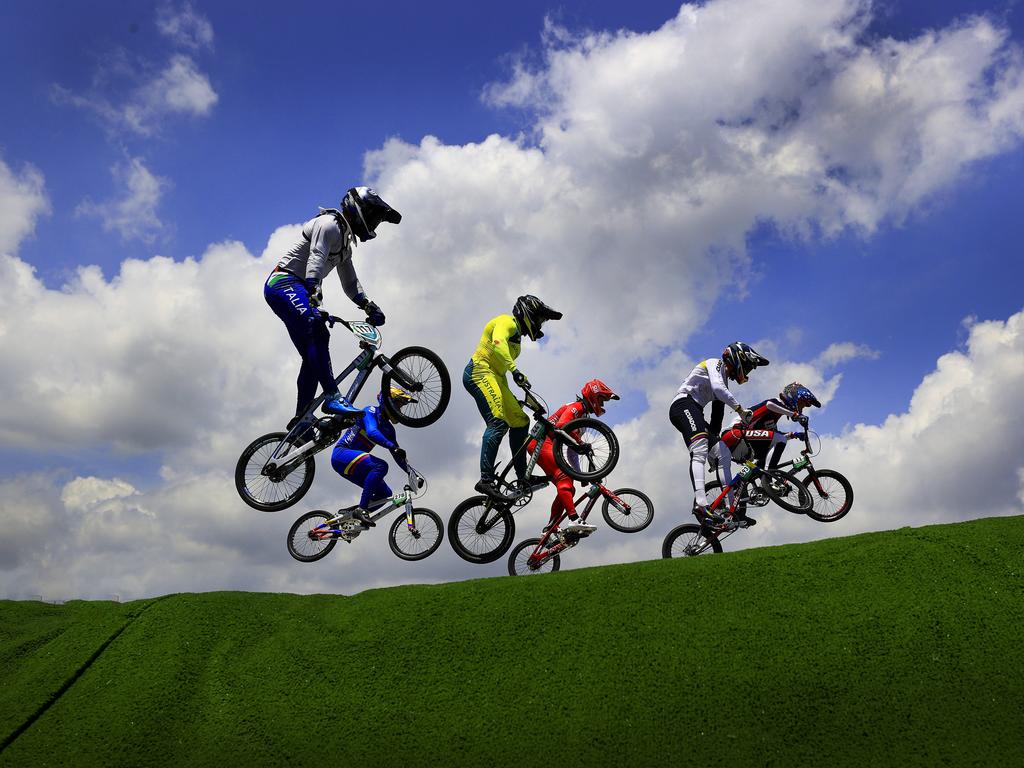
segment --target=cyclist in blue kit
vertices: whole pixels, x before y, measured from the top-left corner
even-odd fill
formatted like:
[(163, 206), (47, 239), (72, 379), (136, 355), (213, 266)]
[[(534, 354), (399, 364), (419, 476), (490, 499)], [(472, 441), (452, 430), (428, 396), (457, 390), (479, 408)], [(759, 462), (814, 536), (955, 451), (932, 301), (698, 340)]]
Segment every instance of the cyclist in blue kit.
[(386, 315), (367, 297), (356, 275), (352, 261), (353, 246), (376, 237), (376, 227), (383, 222), (398, 224), (402, 216), (367, 186), (349, 188), (338, 209), (323, 209), (303, 225), (301, 235), (278, 263), (265, 284), (264, 296), (271, 309), (283, 321), (302, 360), (297, 380), (296, 416), (288, 423), (289, 430), (295, 425), (316, 394), (317, 383), (323, 388), (325, 399), (321, 410), (331, 414), (355, 414), (360, 413), (340, 394), (334, 379), (328, 344), (329, 334), (320, 306), (322, 281), (336, 267), (345, 293), (366, 314), (369, 322), (375, 325), (383, 325)]

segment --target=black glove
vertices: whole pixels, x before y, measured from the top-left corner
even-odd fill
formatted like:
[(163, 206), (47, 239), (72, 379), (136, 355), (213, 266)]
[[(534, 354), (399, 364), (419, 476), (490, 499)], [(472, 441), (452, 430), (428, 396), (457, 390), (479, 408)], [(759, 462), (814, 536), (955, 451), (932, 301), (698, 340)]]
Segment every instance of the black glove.
[(407, 465), (406, 456), (406, 451), (398, 445), (392, 451), (392, 456), (402, 469), (406, 469)]
[(512, 372), (513, 379), (516, 385), (524, 389), (528, 389), (530, 385), (528, 378), (519, 370), (517, 369)]
[(805, 428), (808, 426), (809, 420), (807, 416), (801, 414), (797, 414), (796, 420), (801, 426)]
[(318, 308), (322, 302), (322, 293), (320, 281), (313, 278), (308, 278), (303, 282), (307, 290), (310, 305), (315, 308)]
[(373, 301), (367, 301), (362, 310), (366, 313), (368, 321), (371, 325), (378, 326), (382, 326), (385, 322), (385, 315)]

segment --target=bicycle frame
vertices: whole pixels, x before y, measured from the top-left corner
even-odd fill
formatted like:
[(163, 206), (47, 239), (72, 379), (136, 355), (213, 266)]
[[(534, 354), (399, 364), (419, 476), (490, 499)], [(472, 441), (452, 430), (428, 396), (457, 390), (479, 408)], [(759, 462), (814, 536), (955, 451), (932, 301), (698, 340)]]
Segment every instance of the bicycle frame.
[[(568, 517), (568, 510), (563, 509), (560, 515), (544, 534), (536, 547), (529, 557), (529, 562), (534, 563), (538, 566), (554, 555), (558, 554), (574, 546), (580, 541), (580, 537), (572, 534), (562, 537), (555, 533), (555, 529), (559, 527)], [(587, 502), (583, 510), (579, 514), (580, 519), (585, 522), (596, 504), (599, 497), (606, 498), (621, 508), (629, 508), (623, 501), (604, 485), (599, 482), (594, 482), (574, 502), (574, 507), (578, 508), (585, 498)], [(560, 539), (557, 543), (549, 546), (548, 543), (552, 537)]]
[[(412, 466), (408, 464), (408, 481), (400, 494), (371, 503), (370, 518), (374, 523), (404, 505), (407, 528), (415, 535), (419, 534), (415, 526), (415, 518), (412, 501), (424, 494), (427, 482)], [(351, 508), (348, 508), (336, 523), (332, 524), (325, 523), (311, 531), (311, 535), (320, 540), (339, 537), (350, 543), (366, 529), (351, 516)]]
[[(287, 471), (305, 459), (308, 454), (318, 451), (334, 440), (340, 429), (352, 423), (350, 419), (339, 416), (328, 416), (317, 420), (314, 416), (315, 410), (326, 400), (326, 393), (322, 392), (308, 406), (299, 420), (282, 440), (264, 467), (264, 472)], [(382, 336), (376, 326), (364, 321), (350, 321), (331, 315), (324, 320), (331, 326), (339, 322), (358, 338), (361, 351), (343, 371), (334, 378), (338, 386), (355, 371), (356, 375), (345, 396), (351, 404), (358, 396), (374, 368), (378, 368), (392, 376), (397, 383), (409, 392), (422, 390), (422, 384), (408, 381), (402, 371), (391, 366), (389, 357), (376, 351), (382, 344)], [(291, 438), (305, 432), (315, 422), (335, 428), (323, 430), (328, 435), (334, 434), (327, 439), (309, 440), (297, 447), (291, 443)]]

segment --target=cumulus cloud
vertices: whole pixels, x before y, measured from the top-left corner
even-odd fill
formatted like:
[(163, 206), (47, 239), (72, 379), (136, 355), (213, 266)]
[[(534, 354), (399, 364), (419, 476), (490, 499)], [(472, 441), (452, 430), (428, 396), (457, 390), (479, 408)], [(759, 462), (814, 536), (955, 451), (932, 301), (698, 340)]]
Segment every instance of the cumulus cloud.
[(156, 212), (163, 194), (170, 185), (169, 180), (155, 175), (145, 166), (141, 158), (136, 157), (115, 165), (111, 170), (116, 184), (123, 189), (123, 194), (115, 199), (98, 203), (88, 199), (76, 206), (76, 215), (99, 218), (107, 231), (117, 231), (124, 240), (137, 239), (150, 244), (165, 227)]
[[(520, 364), (553, 407), (570, 399), (582, 382), (598, 374), (639, 409), (616, 426), (624, 456), (611, 482), (647, 490), (659, 510), (654, 526), (634, 538), (602, 532), (566, 558), (566, 566), (657, 556), (659, 538), (686, 515), (691, 499), (682, 442), (667, 420), (667, 407), (680, 380), (704, 351), (684, 349), (727, 286), (732, 296), (750, 261), (745, 237), (761, 221), (806, 238), (850, 227), (865, 234), (920, 207), (955, 182), (973, 162), (1019, 144), (1024, 108), (1020, 58), (1003, 30), (980, 17), (904, 41), (866, 38), (869, 7), (863, 2), (719, 0), (689, 7), (656, 31), (577, 34), (549, 25), (539, 66), (523, 64), (489, 94), (492, 102), (524, 107), (534, 120), (522, 137), (489, 136), (462, 146), (392, 140), (366, 157), (367, 176), (406, 215), (400, 227), (383, 225), (380, 238), (356, 251), (356, 267), (369, 294), (387, 311), (386, 351), (410, 343), (432, 347), (447, 361), (456, 388), (445, 419), (426, 430), (402, 432), (402, 440), (432, 483), (425, 504), (446, 515), (473, 485), (482, 424), (459, 376), (485, 322), (525, 292), (537, 293), (566, 314), (539, 347), (527, 343)], [(447, 548), (410, 570), (390, 556), (380, 529), (314, 567), (288, 562), (283, 539), (290, 521), (309, 508), (333, 509), (354, 500), (354, 488), (332, 474), (323, 456), (314, 488), (298, 507), (272, 515), (256, 514), (235, 497), (229, 472), (241, 448), (258, 434), (280, 427), (290, 414), (298, 359), (283, 328), (259, 297), (261, 282), (298, 227), (279, 228), (259, 256), (237, 243), (218, 243), (196, 259), (127, 261), (111, 280), (87, 266), (59, 291), (50, 290), (15, 256), (0, 260), (0, 274), (13, 289), (0, 296), (5, 365), (0, 374), (0, 438), (23, 450), (83, 451), (97, 445), (157, 456), (163, 465), (159, 484), (129, 492), (108, 476), (53, 490), (37, 513), (51, 519), (89, 521), (112, 534), (87, 539), (106, 559), (74, 554), (77, 583), (121, 592), (130, 568), (143, 594), (191, 587), (352, 591), (378, 583), (459, 578), (502, 572), (463, 565)], [(931, 384), (956, 375), (995, 381), (1006, 373), (981, 339), (1015, 334), (1020, 321), (1011, 318), (1000, 330), (971, 326), (971, 344), (921, 385), (904, 418), (827, 439), (823, 461), (849, 473), (859, 491), (856, 515), (831, 527), (773, 515), (741, 541), (769, 543), (887, 525), (886, 509), (868, 487), (896, 492), (912, 461), (907, 439), (944, 445), (943, 428), (971, 413), (962, 390)], [(757, 377), (741, 391), (743, 402), (774, 394), (780, 384), (796, 378), (812, 388), (828, 409), (848, 361), (878, 354), (857, 339), (840, 339), (807, 360), (786, 359), (782, 337), (754, 340), (772, 359), (772, 379)], [(544, 519), (548, 501), (539, 499), (518, 515), (521, 539)], [(32, 593), (44, 566), (18, 561), (15, 582)], [(125, 530), (146, 541), (139, 554), (110, 556)], [(337, 283), (326, 286), (325, 306), (346, 315), (347, 304)], [(337, 364), (356, 351), (342, 330), (334, 333)], [(934, 448), (921, 454), (952, 475), (951, 453)], [(1012, 490), (991, 508), (1008, 509), (1021, 490), (1016, 474)], [(902, 437), (900, 459), (884, 438), (892, 426)], [(4, 492), (24, 499), (27, 480), (18, 479)], [(934, 494), (939, 517), (954, 512)], [(62, 331), (70, 322), (81, 332), (73, 340)], [(924, 413), (944, 414), (928, 426)], [(51, 352), (39, 359), (40, 338)]]
[[(189, 56), (179, 54), (172, 56), (164, 68), (148, 76), (143, 76), (133, 71), (120, 70), (123, 77), (135, 83), (123, 98), (117, 99), (103, 92), (108, 88), (96, 85), (86, 94), (77, 94), (59, 85), (53, 87), (53, 99), (60, 104), (67, 104), (93, 113), (109, 128), (116, 131), (124, 130), (143, 136), (152, 135), (160, 129), (162, 119), (168, 115), (181, 114), (199, 117), (209, 115), (219, 98), (208, 77)], [(107, 77), (98, 77), (96, 81), (105, 81)]]
[(16, 174), (0, 157), (0, 253), (12, 253), (16, 251), (20, 243), (33, 232), (37, 218), (50, 211), (49, 201), (45, 193), (45, 184), (43, 174), (32, 165), (25, 165), (20, 174)]
[(207, 18), (196, 10), (190, 2), (186, 2), (177, 7), (169, 3), (158, 10), (156, 22), (159, 32), (170, 39), (178, 45), (194, 50), (212, 47), (214, 38), (213, 27)]

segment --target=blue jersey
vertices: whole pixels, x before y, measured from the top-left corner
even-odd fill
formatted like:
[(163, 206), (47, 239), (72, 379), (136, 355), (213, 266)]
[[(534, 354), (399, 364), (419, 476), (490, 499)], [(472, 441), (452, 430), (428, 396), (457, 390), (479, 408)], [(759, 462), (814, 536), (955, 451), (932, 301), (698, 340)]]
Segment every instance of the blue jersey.
[(362, 409), (363, 415), (360, 423), (356, 423), (344, 432), (335, 447), (346, 448), (366, 452), (371, 452), (377, 444), (390, 451), (397, 447), (395, 427), (385, 418), (381, 415), (379, 406), (369, 406)]

